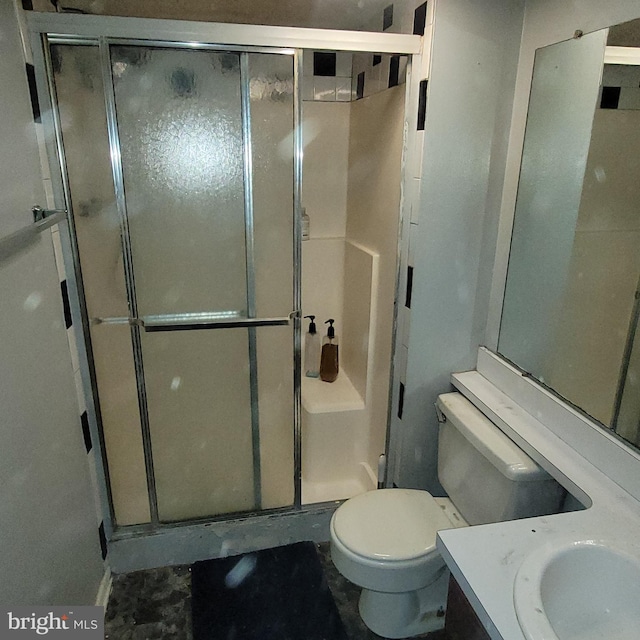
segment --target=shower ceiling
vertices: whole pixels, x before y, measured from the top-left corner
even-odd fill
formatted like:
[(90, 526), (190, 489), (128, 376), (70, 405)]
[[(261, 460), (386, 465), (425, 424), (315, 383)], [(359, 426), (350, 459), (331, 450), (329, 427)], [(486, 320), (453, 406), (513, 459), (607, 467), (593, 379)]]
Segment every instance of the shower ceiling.
[(191, 20), (232, 23), (323, 28), (332, 29), (382, 31), (382, 16), (384, 8), (392, 4), (392, 0), (138, 0), (134, 2), (130, 0), (33, 0), (33, 8), (37, 11), (55, 11), (55, 5), (62, 11), (78, 12), (91, 14)]

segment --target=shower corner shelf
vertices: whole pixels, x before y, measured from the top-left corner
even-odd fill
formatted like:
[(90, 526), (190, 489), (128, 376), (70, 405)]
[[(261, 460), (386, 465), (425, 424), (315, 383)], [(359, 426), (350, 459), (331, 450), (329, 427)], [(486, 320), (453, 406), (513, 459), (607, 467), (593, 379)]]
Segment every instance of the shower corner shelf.
[(332, 383), (328, 383), (316, 378), (302, 377), (302, 406), (309, 413), (324, 413), (361, 410), (365, 408), (365, 402), (353, 385), (345, 372), (341, 371), (337, 379)]

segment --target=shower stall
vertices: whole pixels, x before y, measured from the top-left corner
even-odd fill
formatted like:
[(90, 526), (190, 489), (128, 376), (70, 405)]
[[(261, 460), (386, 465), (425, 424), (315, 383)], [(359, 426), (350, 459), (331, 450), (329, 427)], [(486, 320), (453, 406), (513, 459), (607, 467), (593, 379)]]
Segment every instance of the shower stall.
[(82, 325), (83, 376), (88, 410), (100, 448), (99, 469), (109, 535), (114, 531), (134, 535), (261, 514), (302, 511), (301, 437), (301, 200), (303, 135), (300, 80), (303, 47), (418, 54), (420, 43), (416, 36), (306, 30), (44, 14), (30, 19), (35, 68), (56, 205), (68, 209), (65, 261)]

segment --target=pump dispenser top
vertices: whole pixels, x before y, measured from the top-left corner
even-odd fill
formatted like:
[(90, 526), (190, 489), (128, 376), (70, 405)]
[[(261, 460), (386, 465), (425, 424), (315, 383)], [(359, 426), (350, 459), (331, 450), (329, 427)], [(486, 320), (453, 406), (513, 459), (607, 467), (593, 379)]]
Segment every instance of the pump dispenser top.
[(339, 370), (338, 347), (338, 340), (335, 335), (335, 330), (333, 326), (335, 319), (329, 319), (324, 323), (330, 325), (324, 338), (321, 352), (320, 373), (320, 378), (326, 382), (332, 382), (336, 380)]
[(329, 319), (324, 323), (326, 324), (330, 324), (330, 325), (327, 331), (327, 337), (330, 338), (335, 338), (335, 330), (333, 324), (336, 321), (333, 319)]
[(308, 315), (303, 317), (306, 318), (310, 319), (309, 327), (308, 329), (308, 333), (312, 334), (316, 334), (317, 333), (317, 329), (315, 321), (315, 315)]

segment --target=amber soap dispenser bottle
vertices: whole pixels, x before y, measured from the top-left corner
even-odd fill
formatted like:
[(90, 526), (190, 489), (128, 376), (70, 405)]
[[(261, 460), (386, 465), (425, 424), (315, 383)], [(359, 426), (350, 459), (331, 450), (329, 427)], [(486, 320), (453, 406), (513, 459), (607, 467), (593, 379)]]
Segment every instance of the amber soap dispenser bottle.
[(326, 382), (331, 382), (335, 381), (338, 375), (339, 369), (338, 340), (335, 334), (335, 330), (333, 326), (334, 319), (330, 319), (324, 322), (330, 325), (324, 338), (321, 351), (320, 374), (320, 379)]

